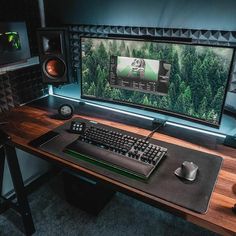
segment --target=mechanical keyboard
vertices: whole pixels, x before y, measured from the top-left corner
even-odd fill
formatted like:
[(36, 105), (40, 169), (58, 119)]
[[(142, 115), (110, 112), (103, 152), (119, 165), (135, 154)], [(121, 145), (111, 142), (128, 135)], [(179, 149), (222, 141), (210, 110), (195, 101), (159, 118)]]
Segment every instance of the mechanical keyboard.
[(140, 138), (140, 135), (131, 135), (128, 132), (97, 123), (83, 122), (84, 128), (84, 132), (79, 135), (78, 139), (67, 146), (63, 151), (68, 154), (79, 157), (82, 155), (84, 157), (89, 161), (102, 164), (130, 174), (139, 177), (146, 180), (154, 170), (160, 161), (167, 153), (167, 149), (163, 147), (153, 144), (150, 140), (150, 142), (144, 137)]

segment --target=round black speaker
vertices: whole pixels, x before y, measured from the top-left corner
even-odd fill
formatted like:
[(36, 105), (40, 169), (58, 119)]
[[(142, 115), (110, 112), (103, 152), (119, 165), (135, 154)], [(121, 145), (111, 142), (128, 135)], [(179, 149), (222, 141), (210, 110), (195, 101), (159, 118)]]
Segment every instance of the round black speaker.
[(74, 111), (74, 107), (73, 109), (72, 105), (68, 104), (62, 104), (58, 109), (58, 113), (60, 118), (63, 119), (70, 119), (73, 115)]

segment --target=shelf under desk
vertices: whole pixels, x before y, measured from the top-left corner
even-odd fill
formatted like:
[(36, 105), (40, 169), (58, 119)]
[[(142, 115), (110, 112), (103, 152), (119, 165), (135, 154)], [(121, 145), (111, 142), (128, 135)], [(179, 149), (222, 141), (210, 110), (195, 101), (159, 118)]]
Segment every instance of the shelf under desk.
[[(236, 202), (236, 197), (233, 193), (232, 188), (236, 181), (236, 150), (222, 145), (222, 140), (216, 138), (208, 135), (193, 133), (191, 141), (185, 140), (190, 131), (182, 131), (182, 135), (183, 139), (176, 138), (165, 133), (158, 133), (154, 134), (153, 138), (184, 147), (221, 156), (224, 160), (214, 191), (211, 198), (209, 208), (206, 214), (198, 214), (184, 208), (163, 200), (134, 187), (131, 182), (123, 181), (109, 178), (105, 176), (78, 165), (74, 164), (55, 155), (50, 154), (36, 148), (29, 146), (28, 143), (32, 140), (64, 123), (63, 121), (50, 118), (56, 111), (57, 105), (54, 104), (59, 102), (54, 99), (47, 97), (36, 102), (20, 107), (15, 108), (10, 112), (5, 114), (2, 119), (10, 122), (2, 128), (11, 136), (13, 144), (18, 148), (42, 158), (46, 160), (70, 169), (92, 179), (107, 185), (116, 190), (125, 193), (156, 207), (168, 211), (185, 219), (191, 222), (206, 228), (224, 235), (236, 235), (236, 216), (231, 209)], [(145, 135), (149, 134), (149, 130), (99, 118), (75, 115), (87, 119), (91, 119), (101, 123), (131, 132)]]

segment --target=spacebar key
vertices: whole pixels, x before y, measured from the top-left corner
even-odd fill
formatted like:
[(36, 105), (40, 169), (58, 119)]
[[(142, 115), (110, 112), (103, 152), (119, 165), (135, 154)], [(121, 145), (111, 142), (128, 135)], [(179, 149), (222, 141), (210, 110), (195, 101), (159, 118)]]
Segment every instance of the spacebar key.
[(71, 152), (76, 154), (77, 153), (88, 157), (88, 158), (101, 163), (106, 164), (113, 167), (124, 171), (138, 176), (147, 178), (150, 174), (152, 171), (154, 167), (150, 165), (145, 164), (133, 159), (131, 159), (127, 157), (98, 147), (78, 140), (77, 140), (65, 147), (64, 153), (65, 152), (71, 154)]

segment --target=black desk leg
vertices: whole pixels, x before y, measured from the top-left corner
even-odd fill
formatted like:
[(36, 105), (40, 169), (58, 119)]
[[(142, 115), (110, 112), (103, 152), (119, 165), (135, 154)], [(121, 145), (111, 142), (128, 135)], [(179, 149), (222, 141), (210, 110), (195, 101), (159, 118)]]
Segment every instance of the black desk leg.
[(5, 154), (4, 149), (2, 146), (0, 149), (0, 195), (1, 197), (3, 182), (4, 168), (5, 162)]
[(17, 204), (19, 208), (19, 213), (21, 214), (26, 235), (32, 235), (35, 231), (35, 229), (32, 217), (31, 212), (26, 194), (20, 168), (19, 165), (16, 153), (15, 148), (7, 145), (5, 147), (6, 152), (6, 156), (8, 164), (12, 179), (17, 198)]
[[(5, 155), (4, 148), (2, 147), (0, 147), (0, 197), (2, 193), (3, 180), (4, 172), (5, 159)], [(5, 207), (4, 206), (5, 203), (3, 202), (1, 198), (0, 199), (0, 213), (4, 211)]]

